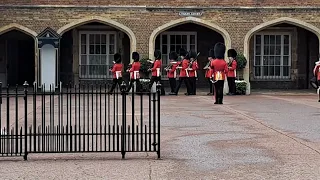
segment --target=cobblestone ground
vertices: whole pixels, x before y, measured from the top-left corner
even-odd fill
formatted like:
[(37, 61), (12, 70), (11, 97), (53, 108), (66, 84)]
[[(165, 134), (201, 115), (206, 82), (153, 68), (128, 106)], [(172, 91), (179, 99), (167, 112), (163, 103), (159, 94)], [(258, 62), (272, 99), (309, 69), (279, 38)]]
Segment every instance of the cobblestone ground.
[(320, 108), (316, 94), (308, 93), (300, 94), (294, 93), (278, 94), (268, 93), (245, 96), (225, 96), (224, 105), (214, 105), (212, 96), (205, 96), (200, 94), (196, 96), (163, 96), (161, 103), (162, 132), (161, 151), (162, 160), (157, 160), (156, 153), (128, 153), (125, 160), (121, 160), (121, 153), (81, 154), (31, 154), (28, 161), (23, 161), (21, 157), (13, 159), (4, 158), (0, 159), (0, 179), (260, 179), (320, 179), (320, 125), (319, 120)]

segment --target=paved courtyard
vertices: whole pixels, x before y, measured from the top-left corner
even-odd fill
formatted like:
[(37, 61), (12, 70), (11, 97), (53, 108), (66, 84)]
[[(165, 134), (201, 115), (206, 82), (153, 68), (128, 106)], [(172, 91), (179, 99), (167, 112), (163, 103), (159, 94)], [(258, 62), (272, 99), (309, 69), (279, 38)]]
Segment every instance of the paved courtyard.
[(162, 160), (157, 160), (157, 153), (128, 153), (125, 160), (121, 160), (121, 153), (83, 154), (29, 154), (29, 161), (23, 161), (21, 157), (14, 159), (0, 159), (0, 179), (144, 179), (278, 179), (320, 179), (320, 105), (317, 101), (317, 95), (313, 93), (263, 93), (246, 96), (225, 96), (224, 105), (215, 105), (211, 96), (205, 96), (200, 94), (196, 96), (163, 96), (161, 103), (162, 132), (161, 151)]

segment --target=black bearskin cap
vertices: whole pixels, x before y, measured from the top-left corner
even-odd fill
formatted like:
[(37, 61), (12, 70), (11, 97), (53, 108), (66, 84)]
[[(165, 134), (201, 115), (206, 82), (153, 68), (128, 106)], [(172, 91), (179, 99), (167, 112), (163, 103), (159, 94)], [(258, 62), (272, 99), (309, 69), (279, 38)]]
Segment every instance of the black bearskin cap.
[(135, 62), (139, 61), (139, 53), (135, 52), (132, 53), (132, 58), (134, 61)]
[(224, 59), (224, 55), (225, 55), (226, 48), (224, 44), (219, 42), (220, 43), (216, 43), (214, 47), (214, 52), (215, 58), (220, 59)]
[(121, 55), (119, 53), (115, 53), (117, 54), (114, 54), (114, 60), (116, 63), (120, 63), (121, 61)]
[(169, 57), (170, 60), (177, 60), (178, 58), (178, 54), (175, 52), (170, 52)]
[(179, 51), (179, 55), (182, 56), (186, 56), (187, 55), (187, 51), (185, 49), (181, 48)]
[(189, 52), (189, 56), (190, 58), (194, 58), (194, 60), (197, 56), (197, 53), (193, 51), (190, 50)]
[(157, 49), (154, 53), (154, 56), (156, 60), (159, 59), (161, 59), (161, 52), (158, 50)]
[(227, 53), (229, 58), (230, 57), (236, 58), (237, 54), (237, 52), (233, 49), (229, 49)]
[(214, 51), (215, 50), (211, 49), (209, 51), (208, 57), (215, 58)]

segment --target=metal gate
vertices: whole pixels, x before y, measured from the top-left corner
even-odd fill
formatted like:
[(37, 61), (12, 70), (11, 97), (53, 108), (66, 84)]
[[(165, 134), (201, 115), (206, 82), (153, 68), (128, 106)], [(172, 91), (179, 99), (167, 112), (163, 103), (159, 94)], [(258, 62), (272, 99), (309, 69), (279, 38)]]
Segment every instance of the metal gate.
[(60, 88), (59, 92), (54, 91), (46, 92), (41, 91), (37, 93), (37, 88), (30, 88), (27, 81), (22, 88), (17, 87), (13, 89), (8, 87), (4, 90), (0, 89), (0, 127), (1, 131), (0, 140), (0, 157), (4, 157), (23, 156), (26, 161), (29, 153), (78, 153), (101, 152), (121, 152), (124, 159), (126, 152), (156, 152), (160, 159), (160, 84), (157, 84), (157, 92), (144, 92), (146, 93), (133, 92), (127, 93), (125, 82), (112, 94), (108, 93), (109, 85), (90, 85), (68, 86), (64, 88)]

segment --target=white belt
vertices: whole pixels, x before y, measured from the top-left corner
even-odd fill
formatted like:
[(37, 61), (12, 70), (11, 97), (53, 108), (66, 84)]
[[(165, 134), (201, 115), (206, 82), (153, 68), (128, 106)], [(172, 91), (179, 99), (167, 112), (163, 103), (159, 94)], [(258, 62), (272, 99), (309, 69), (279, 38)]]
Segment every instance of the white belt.
[(157, 76), (158, 78), (160, 75), (160, 68), (156, 68)]
[(133, 72), (134, 74), (134, 79), (140, 78), (139, 73), (139, 71), (135, 71)]
[(177, 74), (176, 76), (176, 71), (174, 71), (174, 78), (176, 78)]
[(116, 71), (115, 74), (116, 72), (116, 77), (118, 80), (121, 76), (122, 78), (122, 74), (121, 71)]

